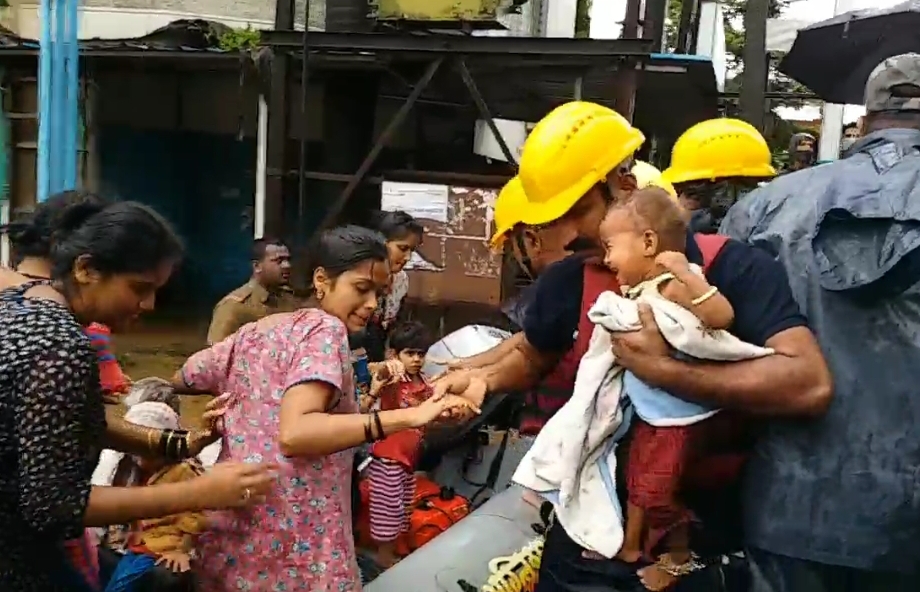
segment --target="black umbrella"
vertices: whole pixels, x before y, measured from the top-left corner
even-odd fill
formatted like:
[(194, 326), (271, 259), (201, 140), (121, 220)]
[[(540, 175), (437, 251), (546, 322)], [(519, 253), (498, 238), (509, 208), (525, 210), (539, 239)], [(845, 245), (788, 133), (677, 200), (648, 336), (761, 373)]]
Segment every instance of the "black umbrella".
[(780, 61), (779, 70), (807, 87), (825, 101), (835, 103), (862, 104), (864, 100), (864, 88), (871, 71), (886, 58), (905, 53), (920, 53), (920, 0), (912, 0), (889, 8), (852, 11), (809, 26), (800, 30), (789, 53)]

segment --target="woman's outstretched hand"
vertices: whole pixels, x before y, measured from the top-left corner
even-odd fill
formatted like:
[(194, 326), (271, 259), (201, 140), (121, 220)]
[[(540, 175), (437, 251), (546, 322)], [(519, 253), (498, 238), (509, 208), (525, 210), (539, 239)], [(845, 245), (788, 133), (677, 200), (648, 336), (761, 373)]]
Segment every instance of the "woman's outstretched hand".
[(264, 463), (218, 463), (211, 469), (196, 479), (205, 509), (220, 509), (246, 506), (261, 503), (276, 481), (276, 465)]
[(206, 406), (201, 419), (202, 429), (192, 430), (189, 435), (189, 456), (193, 457), (198, 455), (207, 446), (220, 439), (224, 431), (223, 418), (233, 398), (232, 394), (226, 393), (212, 399)]
[(432, 396), (414, 409), (416, 413), (415, 422), (417, 427), (422, 427), (439, 419), (461, 417), (479, 414), (481, 409), (472, 402), (456, 395), (444, 395), (442, 396)]
[(202, 424), (210, 431), (219, 437), (224, 432), (223, 417), (228, 409), (233, 397), (231, 393), (224, 393), (208, 402), (202, 415)]
[(433, 399), (453, 395), (459, 396), (471, 402), (478, 409), (482, 404), (488, 391), (488, 387), (484, 379), (474, 370), (462, 370), (449, 372), (432, 382), (434, 393)]

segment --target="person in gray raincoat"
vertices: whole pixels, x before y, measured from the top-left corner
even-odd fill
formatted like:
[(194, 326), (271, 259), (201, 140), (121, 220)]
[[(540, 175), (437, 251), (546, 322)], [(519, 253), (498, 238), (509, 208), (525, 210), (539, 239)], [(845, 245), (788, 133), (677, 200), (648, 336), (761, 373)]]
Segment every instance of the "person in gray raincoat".
[(790, 162), (783, 172), (793, 172), (813, 166), (817, 161), (817, 141), (814, 135), (803, 132), (794, 134), (790, 139), (788, 151)]
[(834, 375), (834, 398), (827, 416), (814, 421), (769, 421), (748, 468), (745, 500), (745, 533), (755, 592), (894, 592), (920, 589), (920, 399), (917, 382), (920, 359), (920, 54), (906, 54), (887, 59), (872, 72), (866, 86), (865, 135), (838, 161), (784, 175), (748, 195), (727, 213), (719, 232), (769, 250), (786, 266), (793, 293), (814, 330)]

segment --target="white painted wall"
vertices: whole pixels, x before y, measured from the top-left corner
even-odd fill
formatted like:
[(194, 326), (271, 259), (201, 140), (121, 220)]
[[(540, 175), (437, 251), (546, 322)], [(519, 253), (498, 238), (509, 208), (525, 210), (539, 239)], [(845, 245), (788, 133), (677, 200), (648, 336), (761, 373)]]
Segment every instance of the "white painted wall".
[[(272, 20), (253, 20), (223, 16), (164, 10), (83, 6), (80, 10), (80, 19), (78, 33), (79, 39), (123, 39), (143, 36), (176, 20), (185, 19), (204, 19), (222, 23), (235, 28), (244, 28), (248, 26), (257, 29), (272, 28)], [(38, 5), (27, 4), (16, 7), (16, 17), (17, 33), (22, 37), (37, 39), (40, 34), (40, 27)]]
[[(269, 29), (273, 27), (275, 1), (270, 0), (81, 0), (79, 38), (84, 39), (99, 38), (106, 39), (129, 38), (142, 36), (173, 21), (183, 19), (204, 19), (222, 23), (232, 27), (241, 28), (248, 26), (257, 29)], [(10, 0), (11, 7), (0, 14), (3, 24), (21, 36), (35, 39), (39, 37), (38, 0)], [(325, 0), (311, 0), (310, 27), (323, 27), (325, 19)], [(304, 11), (304, 0), (295, 0), (295, 28), (302, 29), (302, 19)]]

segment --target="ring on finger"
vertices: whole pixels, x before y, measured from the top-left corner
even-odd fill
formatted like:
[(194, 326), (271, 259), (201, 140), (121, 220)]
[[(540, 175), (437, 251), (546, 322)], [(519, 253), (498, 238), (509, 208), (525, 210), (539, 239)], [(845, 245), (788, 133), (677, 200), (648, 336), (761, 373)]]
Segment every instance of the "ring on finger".
[(250, 500), (252, 496), (252, 492), (250, 488), (246, 488), (243, 493), (242, 498), (244, 502)]

